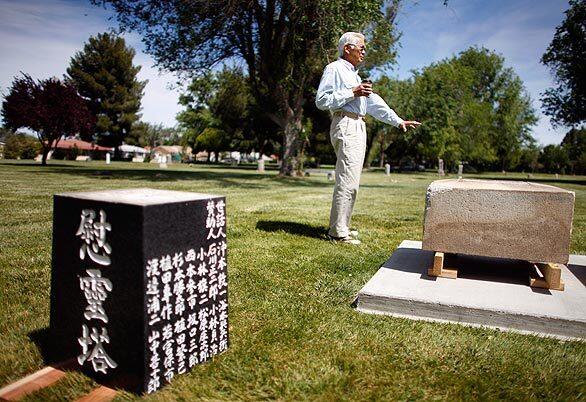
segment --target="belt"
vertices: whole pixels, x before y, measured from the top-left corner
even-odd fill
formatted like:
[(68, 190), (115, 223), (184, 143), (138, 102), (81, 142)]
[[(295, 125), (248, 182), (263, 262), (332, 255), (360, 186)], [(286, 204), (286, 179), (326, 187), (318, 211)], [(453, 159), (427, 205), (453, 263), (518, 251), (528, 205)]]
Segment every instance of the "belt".
[(349, 117), (356, 120), (361, 119), (363, 119), (365, 116), (357, 114), (357, 113), (350, 112), (344, 111), (335, 111), (333, 114), (333, 116), (345, 117)]

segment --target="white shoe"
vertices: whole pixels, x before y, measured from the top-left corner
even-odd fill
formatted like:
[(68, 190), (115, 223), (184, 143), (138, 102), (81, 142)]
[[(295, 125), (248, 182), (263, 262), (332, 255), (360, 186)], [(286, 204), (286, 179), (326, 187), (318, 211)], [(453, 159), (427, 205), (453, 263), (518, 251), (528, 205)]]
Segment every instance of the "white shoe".
[(349, 236), (350, 236), (357, 239), (359, 236), (359, 232), (356, 230), (350, 230), (349, 232)]
[(347, 244), (358, 245), (362, 244), (361, 243), (361, 241), (350, 236), (342, 237), (337, 237), (329, 236), (329, 238), (335, 242), (339, 242)]

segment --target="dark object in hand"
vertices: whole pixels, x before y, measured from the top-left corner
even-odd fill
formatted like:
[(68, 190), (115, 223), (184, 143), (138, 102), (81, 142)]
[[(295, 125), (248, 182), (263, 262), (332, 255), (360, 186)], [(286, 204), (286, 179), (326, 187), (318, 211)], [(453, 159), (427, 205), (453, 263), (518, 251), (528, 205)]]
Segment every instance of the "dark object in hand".
[(373, 85), (372, 84), (372, 80), (368, 78), (365, 78), (360, 82), (364, 83)]

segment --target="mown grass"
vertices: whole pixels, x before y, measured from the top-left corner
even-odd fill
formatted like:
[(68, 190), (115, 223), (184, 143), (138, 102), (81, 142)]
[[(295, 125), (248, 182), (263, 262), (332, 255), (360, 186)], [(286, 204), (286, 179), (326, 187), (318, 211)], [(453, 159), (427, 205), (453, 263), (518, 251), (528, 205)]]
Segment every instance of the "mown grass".
[[(415, 399), (460, 400), (478, 399), (485, 400), (584, 400), (586, 389), (586, 344), (491, 330), (360, 314), (350, 306), (355, 295), (403, 239), (421, 240), (425, 189), (436, 176), (432, 174), (400, 174), (364, 173), (352, 225), (360, 229), (364, 245), (356, 247), (331, 243), (324, 239), (333, 184), (321, 176), (298, 179), (277, 178), (273, 171), (261, 176), (250, 170), (179, 166), (164, 170), (152, 165), (51, 162), (50, 166), (4, 162), (0, 169), (0, 387), (45, 366), (36, 339), (49, 323), (52, 210), (52, 195), (60, 192), (118, 188), (145, 187), (213, 193), (227, 195), (231, 346), (226, 353), (186, 374), (175, 378), (172, 384), (144, 400), (411, 400)], [(565, 176), (556, 181), (551, 175), (536, 175), (531, 180), (554, 184), (577, 192), (571, 252), (586, 255), (586, 178)], [(46, 401), (75, 399), (91, 389), (93, 382), (82, 375), (72, 373), (55, 386), (30, 395), (26, 400)], [(121, 392), (119, 399), (138, 399), (142, 396)], [(521, 175), (507, 175), (506, 179), (526, 177)], [(499, 174), (480, 177), (505, 178)]]

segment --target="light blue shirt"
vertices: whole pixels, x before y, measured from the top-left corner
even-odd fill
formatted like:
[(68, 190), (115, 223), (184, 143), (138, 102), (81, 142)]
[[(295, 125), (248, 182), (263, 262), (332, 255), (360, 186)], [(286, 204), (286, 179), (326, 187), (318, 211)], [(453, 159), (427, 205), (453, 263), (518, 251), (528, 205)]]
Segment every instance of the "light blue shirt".
[(355, 97), (352, 89), (360, 84), (361, 80), (354, 66), (349, 62), (341, 58), (327, 65), (322, 76), (316, 97), (316, 106), (321, 110), (328, 110), (332, 112), (343, 111), (354, 113), (363, 116), (367, 114), (382, 122), (398, 127), (404, 121), (386, 103), (380, 96), (375, 93), (370, 94), (368, 97), (363, 96)]

